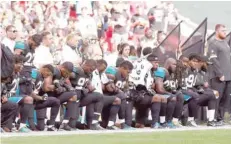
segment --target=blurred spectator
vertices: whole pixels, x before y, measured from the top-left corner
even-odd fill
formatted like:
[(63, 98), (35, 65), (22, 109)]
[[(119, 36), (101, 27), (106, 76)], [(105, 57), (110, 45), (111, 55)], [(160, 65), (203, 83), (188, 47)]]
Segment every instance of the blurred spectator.
[(136, 8), (136, 13), (132, 16), (131, 21), (132, 25), (131, 23), (131, 31), (133, 35), (132, 34), (133, 39), (136, 43), (136, 45), (140, 45), (139, 44), (141, 37), (143, 37), (144, 36), (146, 27), (149, 27), (148, 23), (148, 19), (146, 15), (143, 14), (142, 8), (138, 5)]
[(94, 19), (88, 15), (88, 8), (86, 7), (82, 7), (81, 11), (81, 15), (79, 16), (78, 17), (78, 25), (77, 23), (76, 27), (80, 32), (83, 37), (88, 37), (89, 35), (93, 35), (97, 37), (97, 25)]
[(75, 34), (71, 34), (67, 36), (66, 42), (62, 49), (61, 54), (61, 63), (68, 62), (66, 61), (72, 62), (75, 66), (79, 66), (82, 62), (82, 59), (79, 52), (78, 53), (78, 49), (77, 44), (78, 44), (80, 39), (78, 38), (80, 37)]
[(4, 45), (9, 47), (9, 48), (12, 52), (12, 53), (14, 52), (15, 40), (17, 36), (17, 32), (18, 32), (15, 27), (16, 26), (10, 25), (8, 26), (7, 26), (5, 30), (6, 30), (6, 35), (3, 39), (1, 43), (4, 44)]
[(147, 47), (149, 47), (154, 48), (154, 44), (156, 40), (154, 35), (154, 31), (153, 33), (152, 29), (148, 28), (145, 30), (145, 36), (141, 38), (141, 40), (140, 44), (142, 48)]

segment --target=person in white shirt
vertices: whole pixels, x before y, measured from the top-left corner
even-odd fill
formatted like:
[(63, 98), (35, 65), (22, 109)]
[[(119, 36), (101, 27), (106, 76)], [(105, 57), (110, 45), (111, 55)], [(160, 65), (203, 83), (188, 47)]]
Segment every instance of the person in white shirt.
[(61, 63), (68, 62), (68, 61), (73, 63), (75, 67), (76, 66), (80, 66), (80, 65), (82, 62), (82, 57), (81, 57), (79, 52), (78, 54), (77, 46), (79, 42), (80, 37), (78, 35), (74, 34), (71, 34), (67, 36), (66, 43), (63, 47), (61, 53)]
[[(103, 95), (103, 99), (104, 105), (102, 113), (102, 116), (103, 126), (110, 130), (114, 130), (118, 129), (115, 125), (116, 117), (118, 113), (121, 102), (121, 101), (118, 97), (114, 96), (109, 96)], [(107, 62), (105, 60), (101, 59), (102, 60), (97, 60), (97, 68), (92, 74), (92, 79), (91, 81), (94, 87), (95, 87), (95, 91), (93, 92), (98, 92), (102, 94), (103, 94), (103, 90), (111, 86), (109, 80), (104, 72), (107, 66)], [(107, 122), (107, 125), (103, 125), (106, 124)]]
[(81, 15), (78, 18), (78, 22), (76, 26), (77, 28), (80, 32), (83, 37), (86, 38), (89, 36), (93, 36), (97, 37), (98, 36), (97, 29), (97, 25), (95, 19), (88, 15), (87, 10), (88, 10), (87, 7), (82, 7), (81, 11)]
[(14, 52), (15, 40), (17, 36), (18, 31), (16, 30), (15, 26), (11, 25), (8, 25), (6, 28), (6, 37), (4, 37), (1, 43), (8, 47), (9, 47), (9, 48), (12, 52), (13, 54)]
[(49, 64), (53, 64), (54, 62), (53, 57), (50, 51), (50, 48), (53, 43), (53, 41), (52, 34), (49, 32), (45, 32), (41, 34), (43, 35), (41, 36), (43, 36), (41, 45), (36, 49), (35, 48), (34, 62), (33, 60), (34, 65), (36, 68), (40, 68), (44, 65)]

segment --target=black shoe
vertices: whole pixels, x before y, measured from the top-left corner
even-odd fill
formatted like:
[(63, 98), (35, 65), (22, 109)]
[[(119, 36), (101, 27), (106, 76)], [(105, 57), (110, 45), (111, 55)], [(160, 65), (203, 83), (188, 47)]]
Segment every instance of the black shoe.
[(215, 121), (208, 121), (207, 124), (207, 126), (216, 127), (217, 125)]
[(57, 130), (53, 124), (51, 127), (47, 127), (47, 131), (57, 131)]
[(217, 126), (224, 126), (225, 124), (226, 123), (222, 120), (218, 121), (216, 123)]
[(166, 123), (161, 123), (160, 126), (161, 129), (165, 129), (168, 128), (168, 124), (165, 122)]
[(119, 130), (119, 128), (114, 125), (109, 127), (108, 125), (106, 128), (108, 130)]
[(62, 123), (59, 128), (59, 130), (62, 130), (69, 131), (73, 130), (68, 124), (64, 123)]
[(98, 123), (96, 124), (92, 124), (90, 128), (92, 130), (104, 130), (103, 126), (102, 128)]

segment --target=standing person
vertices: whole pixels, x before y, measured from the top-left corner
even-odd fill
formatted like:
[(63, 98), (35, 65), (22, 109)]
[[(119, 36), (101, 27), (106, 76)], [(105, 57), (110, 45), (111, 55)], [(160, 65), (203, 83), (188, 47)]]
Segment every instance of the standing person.
[(217, 90), (219, 93), (219, 97), (217, 105), (217, 112), (216, 116), (218, 121), (220, 125), (223, 125), (224, 115), (225, 109), (227, 105), (228, 100), (231, 93), (231, 54), (230, 47), (225, 40), (226, 36), (226, 29), (225, 25), (219, 24), (217, 24), (215, 28), (216, 35), (214, 40), (210, 42), (209, 47), (209, 59), (212, 63), (210, 66), (209, 72), (209, 76), (212, 89)]

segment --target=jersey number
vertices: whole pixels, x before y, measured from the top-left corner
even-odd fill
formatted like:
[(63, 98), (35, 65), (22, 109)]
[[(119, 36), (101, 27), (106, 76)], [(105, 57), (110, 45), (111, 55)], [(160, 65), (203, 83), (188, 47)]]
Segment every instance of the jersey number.
[(25, 63), (25, 65), (30, 65), (32, 63), (33, 57), (32, 53), (28, 52), (30, 53), (27, 53), (26, 58), (27, 59)]

